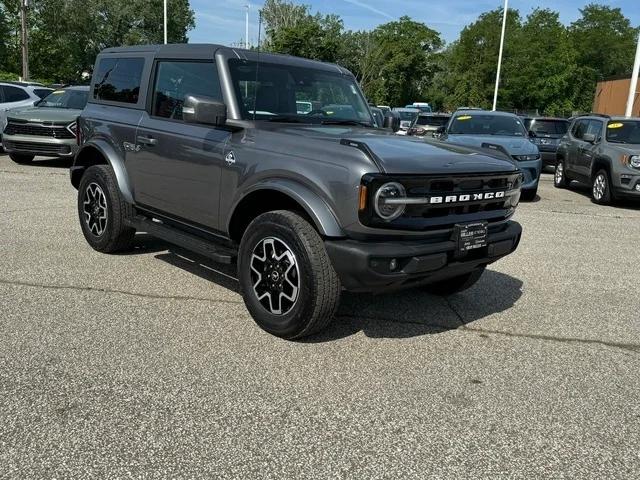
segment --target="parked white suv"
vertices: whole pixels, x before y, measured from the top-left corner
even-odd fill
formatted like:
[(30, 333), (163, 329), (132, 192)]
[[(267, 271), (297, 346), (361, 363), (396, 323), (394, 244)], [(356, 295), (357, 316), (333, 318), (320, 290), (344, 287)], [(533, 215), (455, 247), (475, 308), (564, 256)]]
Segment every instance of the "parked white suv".
[(20, 107), (27, 107), (31, 106), (36, 102), (50, 94), (53, 90), (37, 83), (29, 82), (0, 82), (0, 141), (1, 139), (1, 134), (6, 124), (6, 111), (13, 108)]

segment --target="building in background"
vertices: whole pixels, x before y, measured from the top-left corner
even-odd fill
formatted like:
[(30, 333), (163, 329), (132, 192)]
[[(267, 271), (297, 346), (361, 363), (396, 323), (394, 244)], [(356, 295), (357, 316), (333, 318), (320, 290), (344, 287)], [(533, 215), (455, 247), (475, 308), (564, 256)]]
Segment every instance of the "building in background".
[[(593, 112), (612, 115), (624, 115), (632, 76), (624, 77), (611, 77), (597, 83), (593, 106)], [(640, 92), (636, 92), (632, 112), (632, 116), (640, 116)]]

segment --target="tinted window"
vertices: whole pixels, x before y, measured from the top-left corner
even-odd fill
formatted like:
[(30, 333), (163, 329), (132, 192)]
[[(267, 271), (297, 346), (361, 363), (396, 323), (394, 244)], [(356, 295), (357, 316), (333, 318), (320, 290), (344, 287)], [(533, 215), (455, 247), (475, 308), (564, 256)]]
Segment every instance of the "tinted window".
[(450, 117), (444, 116), (419, 116), (416, 121), (416, 125), (423, 126), (441, 126), (445, 125), (448, 121)]
[(42, 99), (49, 95), (52, 91), (53, 90), (47, 89), (34, 89), (34, 93), (40, 98)]
[(561, 120), (546, 120), (536, 119), (534, 120), (528, 119), (524, 121), (527, 129), (541, 135), (547, 134), (552, 135), (564, 135), (567, 131), (568, 126), (568, 122)]
[(195, 95), (211, 97), (218, 100), (222, 100), (221, 90), (216, 67), (212, 62), (192, 62), (162, 61), (157, 64), (156, 80), (153, 95), (153, 115), (177, 120), (181, 120), (184, 101), (186, 95)]
[(588, 125), (588, 121), (586, 120), (578, 120), (575, 124), (572, 131), (573, 136), (578, 139), (582, 139), (586, 131)]
[(598, 139), (601, 137), (602, 133), (602, 122), (597, 120), (591, 120), (587, 128), (586, 133), (587, 133), (595, 135), (595, 138)]
[(30, 98), (27, 92), (20, 88), (12, 86), (4, 86), (2, 87), (4, 94), (4, 102), (16, 102), (26, 100)]
[(138, 102), (139, 93), (141, 82), (142, 71), (144, 66), (144, 59), (140, 58), (105, 58), (100, 61), (95, 77), (94, 96), (95, 99), (134, 104)]

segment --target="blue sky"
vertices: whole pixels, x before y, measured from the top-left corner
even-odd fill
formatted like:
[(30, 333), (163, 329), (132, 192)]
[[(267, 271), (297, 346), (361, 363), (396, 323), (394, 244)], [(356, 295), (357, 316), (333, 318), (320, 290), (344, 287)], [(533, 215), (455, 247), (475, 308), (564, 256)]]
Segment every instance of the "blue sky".
[[(482, 12), (493, 9), (503, 4), (503, 0), (317, 0), (295, 0), (295, 3), (311, 5), (313, 12), (318, 11), (324, 14), (334, 13), (342, 17), (346, 28), (354, 30), (369, 29), (397, 18), (403, 15), (409, 15), (414, 19), (423, 22), (440, 33), (447, 42), (455, 40), (463, 27), (475, 19)], [(250, 4), (250, 39), (254, 44), (257, 39), (258, 11), (263, 4), (263, 0), (190, 0), (196, 15), (196, 28), (189, 33), (190, 41), (194, 43), (218, 43), (228, 45), (239, 41), (244, 38), (245, 12), (244, 5)], [(518, 9), (523, 16), (536, 7), (549, 8), (559, 11), (563, 22), (569, 23), (578, 17), (580, 8), (591, 2), (590, 0), (509, 0), (509, 6)], [(599, 0), (598, 3), (619, 7), (635, 26), (640, 26), (640, 0)]]

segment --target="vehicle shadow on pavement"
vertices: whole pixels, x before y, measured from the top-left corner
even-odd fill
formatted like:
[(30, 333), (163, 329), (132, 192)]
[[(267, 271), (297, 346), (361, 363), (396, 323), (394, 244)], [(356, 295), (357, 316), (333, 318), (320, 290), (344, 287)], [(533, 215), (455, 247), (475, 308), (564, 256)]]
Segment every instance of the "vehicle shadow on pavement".
[[(622, 210), (629, 210), (636, 211), (640, 210), (640, 201), (633, 199), (618, 199), (611, 205), (605, 207), (610, 208)], [(591, 186), (574, 181), (573, 181), (570, 186), (566, 191), (579, 194), (591, 200)]]
[(27, 165), (30, 167), (36, 167), (59, 168), (64, 168), (69, 169), (73, 162), (73, 158), (51, 158), (39, 159), (39, 158), (34, 160)]
[[(303, 341), (316, 343), (330, 341), (346, 337), (361, 332), (372, 338), (404, 338), (441, 333), (458, 328), (491, 315), (510, 309), (522, 295), (522, 281), (509, 275), (488, 269), (477, 284), (467, 291), (447, 297), (432, 295), (418, 288), (409, 290), (377, 295), (344, 293), (339, 311), (334, 321), (326, 331)], [(464, 309), (464, 314), (459, 313)], [(460, 309), (455, 305), (461, 305)]]

